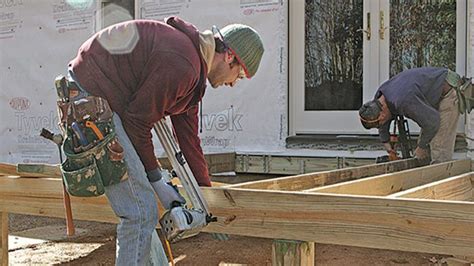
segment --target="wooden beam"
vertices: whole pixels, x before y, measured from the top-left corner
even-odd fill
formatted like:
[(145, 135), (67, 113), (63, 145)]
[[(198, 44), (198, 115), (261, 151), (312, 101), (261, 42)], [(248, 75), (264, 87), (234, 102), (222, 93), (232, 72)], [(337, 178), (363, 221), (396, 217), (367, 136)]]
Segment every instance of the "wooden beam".
[(277, 178), (269, 180), (257, 181), (227, 186), (227, 187), (255, 189), (265, 189), (293, 191), (303, 190), (326, 185), (329, 185), (341, 182), (358, 179), (370, 176), (378, 175), (403, 170), (420, 166), (423, 163), (415, 159), (409, 159), (407, 160), (402, 160), (386, 163), (374, 164), (363, 166), (320, 172)]
[[(54, 178), (31, 178), (9, 177), (0, 177), (0, 211), (4, 211), (12, 213), (28, 214), (35, 215), (61, 218), (65, 218), (65, 212), (62, 200), (62, 180)], [(74, 219), (107, 222), (117, 222), (117, 219), (109, 205), (106, 196), (83, 198), (71, 196), (71, 201), (73, 216)]]
[(469, 201), (473, 199), (474, 172), (470, 172), (431, 183), (389, 195), (388, 197), (393, 198), (418, 198), (423, 199), (446, 200)]
[[(471, 256), (474, 252), (474, 202), (439, 201), (415, 199), (389, 199), (380, 197), (333, 195), (261, 190), (210, 188), (201, 188), (213, 214), (220, 220), (207, 226), (204, 231), (280, 239), (290, 239), (311, 242), (430, 253)], [(0, 211), (56, 217), (64, 217), (61, 181), (57, 179), (44, 179), (41, 185), (36, 183), (31, 189), (24, 191), (25, 187), (18, 186), (6, 191), (2, 189), (7, 178), (0, 176)], [(117, 222), (116, 218), (104, 197), (92, 198), (80, 198), (72, 197), (72, 207), (76, 219), (109, 222)]]
[(205, 154), (205, 157), (207, 161), (209, 169), (209, 173), (213, 173), (234, 172), (235, 170), (235, 162), (236, 154), (234, 153), (221, 153), (217, 154)]
[[(58, 165), (44, 164), (16, 164), (0, 163), (0, 175), (5, 175), (10, 176), (12, 175), (26, 177), (40, 177), (61, 178), (61, 172)], [(205, 156), (209, 169), (209, 173), (213, 173), (232, 172), (235, 170), (235, 153), (218, 153), (216, 154), (206, 154)], [(157, 158), (165, 168), (172, 169), (171, 165), (166, 157)]]
[(413, 199), (388, 199), (381, 197), (311, 194), (299, 192), (286, 192), (262, 190), (230, 189), (217, 188), (203, 190), (213, 214), (219, 216), (219, 223), (210, 225), (206, 230), (215, 231), (223, 233), (272, 238), (280, 238), (322, 243), (397, 250), (457, 255), (474, 254), (474, 202), (448, 202)]
[(8, 266), (8, 213), (4, 212), (0, 212), (0, 262), (2, 266)]
[(17, 175), (16, 165), (5, 163), (0, 163), (0, 174), (5, 175)]
[[(61, 198), (57, 198), (55, 194), (54, 197), (22, 196), (4, 196), (0, 195), (0, 211), (4, 211), (12, 213), (24, 214), (48, 217), (65, 218), (64, 206)], [(118, 219), (111, 208), (106, 198), (107, 197), (103, 197), (91, 198), (83, 198), (71, 197), (71, 203), (72, 207), (73, 219), (78, 220), (95, 221), (102, 222), (117, 223)]]
[(364, 195), (385, 196), (401, 191), (432, 182), (451, 176), (462, 174), (471, 170), (471, 160), (461, 160), (457, 161), (452, 161), (444, 163), (426, 166), (419, 168), (406, 170), (398, 172), (370, 177), (364, 179), (351, 181), (307, 190), (305, 191), (309, 192), (333, 193), (342, 194)]
[(272, 266), (298, 266), (302, 265), (309, 266), (313, 266), (315, 258), (315, 246), (314, 242), (309, 242), (286, 240), (274, 240), (272, 244)]
[(472, 266), (474, 263), (474, 261), (472, 260), (462, 258), (454, 257), (449, 257), (441, 259), (438, 265), (455, 266)]
[[(235, 170), (235, 153), (214, 153), (210, 154), (205, 154), (205, 158), (207, 162), (210, 175), (211, 173), (234, 172)], [(172, 169), (171, 163), (169, 161), (167, 157), (159, 157), (158, 159), (164, 168)]]
[(27, 177), (48, 177), (61, 178), (61, 173), (58, 165), (40, 164), (16, 164), (0, 163), (0, 175), (11, 175)]
[(235, 161), (235, 172), (240, 173), (251, 173), (274, 174), (281, 174), (285, 175), (294, 174), (300, 174), (333, 169), (373, 164), (376, 160), (369, 158), (356, 158), (334, 157), (316, 157), (294, 156), (270, 155), (242, 154), (237, 154)]
[(39, 164), (17, 164), (17, 171), (20, 176), (27, 176), (31, 175), (41, 177), (46, 177), (61, 178), (62, 176), (61, 171), (59, 165)]

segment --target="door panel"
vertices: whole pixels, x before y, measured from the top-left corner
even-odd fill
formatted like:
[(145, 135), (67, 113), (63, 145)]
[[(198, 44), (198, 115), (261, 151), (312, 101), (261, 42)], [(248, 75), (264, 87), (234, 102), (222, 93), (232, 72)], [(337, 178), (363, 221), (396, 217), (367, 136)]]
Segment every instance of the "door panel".
[[(378, 71), (376, 65), (372, 61), (377, 60), (378, 54), (364, 57), (368, 50), (376, 50), (377, 42), (370, 42), (371, 29), (377, 26), (378, 22), (373, 20), (370, 13), (372, 8), (378, 5), (378, 1), (362, 0), (324, 0), (318, 1), (308, 0), (306, 1), (293, 1), (290, 7), (290, 103), (292, 112), (290, 122), (291, 133), (315, 133), (362, 132), (363, 128), (358, 121), (357, 111), (365, 98), (366, 90), (378, 84)], [(371, 76), (365, 75), (366, 70)]]
[[(365, 130), (360, 124), (358, 117), (358, 109), (363, 102), (372, 99), (379, 85), (401, 71), (410, 68), (424, 66), (444, 66), (465, 75), (466, 70), (466, 27), (466, 0), (383, 0), (379, 1), (363, 0), (307, 0), (290, 2), (290, 129), (290, 135), (307, 133), (364, 134), (375, 134), (376, 130)], [(412, 123), (412, 132), (418, 132), (418, 128)], [(458, 131), (463, 132), (462, 120)]]

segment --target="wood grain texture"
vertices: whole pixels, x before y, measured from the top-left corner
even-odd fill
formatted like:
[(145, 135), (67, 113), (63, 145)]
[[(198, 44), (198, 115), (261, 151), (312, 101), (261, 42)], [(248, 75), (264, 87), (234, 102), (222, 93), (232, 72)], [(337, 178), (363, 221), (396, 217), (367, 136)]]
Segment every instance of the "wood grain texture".
[(295, 191), (309, 189), (322, 186), (334, 184), (341, 182), (363, 178), (371, 176), (395, 172), (420, 166), (422, 163), (415, 159), (410, 159), (406, 160), (402, 160), (386, 163), (374, 164), (363, 166), (326, 171), (292, 176), (276, 178), (269, 180), (256, 181), (227, 186), (227, 187), (255, 189), (265, 189), (289, 191)]
[[(0, 175), (10, 175), (14, 176), (33, 177), (44, 177), (61, 178), (61, 173), (58, 165), (40, 164), (21, 164), (15, 165), (17, 164), (0, 163)], [(17, 169), (19, 165), (20, 169)]]
[(275, 266), (313, 266), (315, 258), (315, 245), (313, 242), (309, 242), (286, 240), (274, 240), (272, 244), (272, 265)]
[(204, 188), (203, 191), (213, 214), (219, 217), (219, 222), (208, 226), (206, 230), (216, 232), (270, 238), (279, 238), (321, 243), (418, 252), (458, 255), (474, 254), (474, 202), (437, 201), (413, 199), (388, 199), (381, 197), (315, 194), (261, 190), (215, 188), (211, 189)]
[(465, 201), (469, 201), (473, 200), (474, 194), (473, 190), (474, 180), (474, 172), (467, 173), (452, 177), (441, 180), (396, 193), (390, 195), (387, 197), (394, 198), (418, 198), (422, 199), (445, 200)]
[[(0, 163), (0, 175), (4, 175), (28, 177), (40, 177), (61, 178), (61, 174), (60, 170), (59, 165), (45, 164), (16, 164)], [(235, 170), (235, 153), (219, 153), (215, 154), (206, 154), (205, 156), (209, 169), (209, 173), (231, 172)], [(171, 165), (166, 157), (157, 158), (163, 166), (168, 169), (172, 169)]]
[(62, 176), (61, 171), (59, 167), (59, 165), (39, 164), (17, 164), (17, 173), (22, 176), (29, 175), (37, 175), (40, 177), (44, 177), (61, 178)]
[(4, 212), (0, 212), (0, 261), (2, 266), (8, 266), (8, 213)]
[[(206, 227), (205, 231), (279, 239), (288, 239), (312, 242), (430, 253), (470, 256), (474, 253), (474, 202), (439, 201), (418, 199), (394, 199), (371, 196), (332, 195), (312, 193), (226, 188), (202, 188), (203, 195), (207, 199), (212, 212), (220, 220)], [(20, 213), (56, 217), (64, 217), (64, 208), (62, 202), (62, 180), (49, 178), (33, 179), (0, 177), (0, 212)], [(89, 198), (71, 198), (75, 219), (109, 222), (118, 222), (105, 197)]]
[[(205, 154), (204, 156), (206, 160), (208, 166), (209, 174), (213, 173), (232, 172), (235, 170), (235, 157), (236, 157), (235, 153), (214, 153), (210, 154)], [(167, 157), (159, 157), (158, 159), (164, 168), (172, 169), (171, 163), (169, 161)]]
[(364, 179), (356, 180), (307, 190), (307, 192), (315, 192), (330, 193), (345, 194), (362, 195), (385, 196), (398, 192), (439, 180), (448, 177), (468, 172), (471, 170), (471, 160), (460, 160), (458, 161), (454, 161), (412, 169), (376, 176), (369, 177)]
[(316, 157), (294, 156), (272, 155), (239, 154), (237, 153), (235, 161), (235, 172), (240, 173), (251, 173), (274, 174), (282, 174), (286, 175), (291, 174), (301, 174), (319, 171), (323, 171), (328, 170), (346, 167), (351, 167), (365, 165), (374, 163), (375, 159), (357, 158), (333, 157)]

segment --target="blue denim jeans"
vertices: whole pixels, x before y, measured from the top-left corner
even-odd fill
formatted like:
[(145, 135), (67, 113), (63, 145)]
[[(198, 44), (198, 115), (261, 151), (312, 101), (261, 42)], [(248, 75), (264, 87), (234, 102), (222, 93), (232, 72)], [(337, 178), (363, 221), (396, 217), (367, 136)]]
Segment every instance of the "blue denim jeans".
[(158, 219), (158, 213), (157, 204), (153, 190), (147, 178), (144, 167), (137, 153), (123, 127), (120, 119), (117, 113), (114, 113), (113, 119), (117, 136), (120, 143), (123, 146), (128, 170), (128, 179), (120, 183), (106, 187), (106, 195), (114, 212), (120, 221), (117, 227), (116, 260), (116, 265), (168, 265), (168, 261), (156, 231), (156, 227)]

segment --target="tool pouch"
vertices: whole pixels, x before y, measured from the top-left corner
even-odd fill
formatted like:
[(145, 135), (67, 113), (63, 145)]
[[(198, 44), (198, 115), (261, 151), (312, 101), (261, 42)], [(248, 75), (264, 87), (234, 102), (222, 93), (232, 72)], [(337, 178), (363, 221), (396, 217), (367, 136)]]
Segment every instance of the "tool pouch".
[(74, 196), (84, 197), (99, 196), (104, 194), (106, 186), (116, 184), (127, 178), (127, 168), (123, 156), (123, 149), (118, 142), (116, 138), (115, 132), (110, 132), (105, 138), (87, 150), (79, 153), (75, 152), (72, 138), (67, 137), (63, 145), (63, 151), (67, 158), (65, 162), (61, 164), (61, 170), (66, 187), (69, 193)]
[(474, 89), (470, 79), (463, 79), (462, 85), (459, 86), (456, 90), (457, 95), (458, 99), (458, 104), (459, 112), (462, 114), (466, 113), (464, 112), (470, 113), (474, 107)]
[[(112, 118), (113, 114), (106, 100), (99, 97), (84, 94), (80, 97), (71, 98), (66, 101), (62, 100), (58, 100), (58, 108), (60, 119), (65, 141), (62, 146), (63, 151), (66, 156), (66, 160), (60, 166), (64, 183), (69, 194), (80, 197), (86, 197), (99, 196), (105, 193), (105, 187), (119, 183), (127, 178), (127, 168), (124, 158), (124, 152), (123, 148), (118, 141), (116, 136), (114, 123)], [(74, 89), (69, 82), (63, 82), (68, 87), (63, 91), (70, 91)]]

